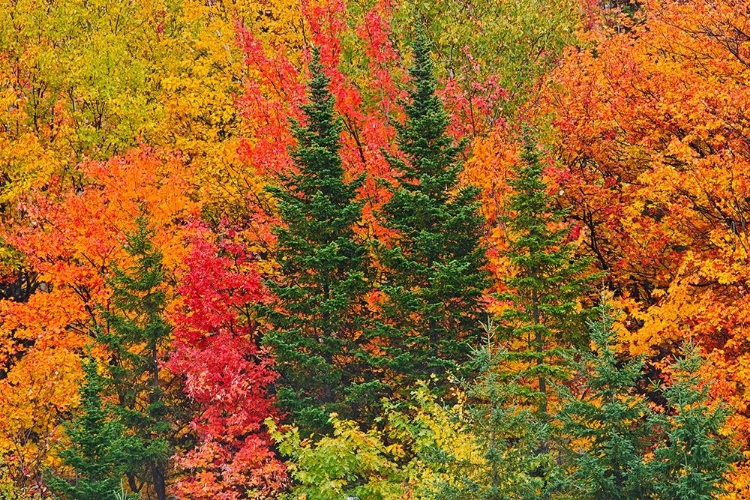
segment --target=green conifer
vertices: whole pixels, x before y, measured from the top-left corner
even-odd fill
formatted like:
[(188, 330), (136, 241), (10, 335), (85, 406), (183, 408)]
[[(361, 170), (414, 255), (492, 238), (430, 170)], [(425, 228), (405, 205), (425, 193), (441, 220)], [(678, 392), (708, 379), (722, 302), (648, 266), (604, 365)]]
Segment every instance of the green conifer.
[(579, 341), (584, 327), (584, 314), (578, 311), (578, 303), (587, 289), (589, 260), (576, 258), (571, 244), (566, 241), (568, 230), (561, 225), (566, 213), (554, 205), (547, 193), (539, 151), (533, 143), (530, 134), (526, 132), (521, 158), (509, 183), (513, 190), (507, 205), (509, 215), (503, 218), (508, 240), (508, 248), (505, 255), (513, 268), (505, 280), (507, 292), (500, 296), (510, 305), (500, 317), (497, 339), (474, 354), (479, 376), (471, 390), (477, 432), (486, 441), (492, 480), (484, 498), (501, 499), (508, 481), (508, 456), (514, 456), (512, 476), (518, 479), (513, 498), (550, 498), (560, 490), (562, 476), (558, 461), (563, 448), (555, 445), (556, 428), (548, 406), (550, 382), (565, 378), (565, 357), (569, 348)]
[(685, 343), (681, 350), (681, 355), (673, 367), (672, 383), (663, 389), (667, 412), (655, 415), (653, 427), (666, 430), (666, 440), (654, 450), (653, 470), (652, 475), (658, 500), (708, 500), (717, 498), (726, 491), (728, 483), (726, 473), (730, 471), (738, 456), (730, 447), (730, 440), (722, 431), (725, 425), (728, 412), (726, 407), (709, 404), (709, 388), (702, 379), (701, 372), (703, 361), (695, 344)]
[(592, 260), (576, 257), (572, 243), (568, 242), (569, 228), (562, 225), (566, 212), (554, 205), (553, 199), (548, 195), (539, 152), (533, 142), (530, 134), (526, 133), (520, 161), (516, 168), (515, 177), (508, 182), (513, 189), (508, 205), (509, 215), (504, 217), (509, 245), (506, 256), (514, 270), (505, 280), (508, 291), (500, 296), (512, 304), (500, 317), (505, 338), (513, 347), (509, 349), (509, 360), (526, 366), (520, 372), (516, 370), (512, 377), (526, 381), (527, 397), (536, 404), (539, 417), (544, 420), (548, 412), (548, 394), (550, 382), (564, 377), (565, 369), (563, 365), (567, 348), (580, 344), (585, 332), (585, 311), (578, 311), (578, 301), (582, 299), (595, 275), (587, 272)]
[[(560, 482), (560, 470), (552, 454), (538, 452), (550, 439), (550, 434), (554, 429), (537, 415), (534, 407), (528, 405), (529, 390), (523, 377), (515, 377), (502, 369), (513, 355), (498, 340), (496, 327), (491, 322), (485, 326), (487, 337), (484, 344), (474, 351), (473, 366), (478, 375), (471, 383), (468, 389), (473, 434), (485, 445), (486, 481), (475, 486), (476, 491), (471, 497), (484, 500), (535, 500), (547, 497), (550, 486)], [(468, 498), (465, 494), (450, 498)]]
[(90, 357), (83, 362), (84, 379), (79, 390), (81, 400), (80, 413), (65, 426), (70, 442), (68, 447), (60, 451), (59, 456), (63, 463), (72, 469), (75, 474), (70, 478), (65, 478), (59, 475), (50, 475), (47, 482), (55, 497), (75, 500), (99, 500), (113, 497), (114, 492), (118, 491), (128, 463), (130, 451), (133, 445), (120, 421), (112, 415), (111, 408), (102, 401), (102, 395), (105, 390), (106, 382), (103, 376), (98, 373), (98, 364), (94, 358)]
[(383, 306), (384, 317), (377, 329), (378, 341), (385, 353), (376, 360), (375, 368), (390, 377), (391, 391), (408, 387), (417, 380), (444, 374), (469, 360), (471, 348), (481, 337), (482, 294), (489, 284), (484, 247), (481, 242), (484, 219), (479, 213), (478, 188), (471, 186), (459, 187), (458, 176), (463, 166), (458, 157), (465, 143), (456, 144), (446, 131), (450, 120), (436, 92), (437, 83), (427, 40), (420, 32), (413, 43), (413, 63), (410, 70), (412, 84), (406, 109), (406, 122), (398, 127), (398, 145), (403, 157), (387, 156), (398, 182), (391, 189), (392, 195), (380, 213), (381, 223), (396, 234), (390, 243), (377, 245), (377, 253), (383, 269), (381, 287), (386, 297)]
[(654, 440), (653, 412), (644, 397), (636, 392), (638, 379), (642, 376), (643, 359), (619, 360), (614, 348), (617, 341), (613, 312), (606, 302), (606, 298), (595, 310), (600, 317), (590, 323), (590, 337), (595, 351), (584, 351), (577, 367), (585, 382), (579, 392), (585, 396), (581, 399), (563, 387), (563, 407), (560, 414), (565, 436), (578, 447), (571, 450), (573, 472), (569, 478), (573, 497), (585, 500), (627, 500), (652, 498), (655, 481), (646, 455)]
[(280, 186), (268, 188), (278, 201), (278, 214), (284, 225), (275, 230), (278, 237), (277, 260), (281, 269), (280, 277), (268, 284), (279, 301), (269, 314), (273, 329), (265, 335), (265, 343), (273, 348), (277, 368), (281, 375), (277, 397), (282, 410), (287, 411), (304, 434), (327, 429), (329, 413), (336, 412), (347, 418), (359, 418), (368, 392), (364, 383), (362, 364), (363, 351), (359, 345), (366, 316), (364, 298), (368, 286), (365, 274), (367, 253), (353, 229), (361, 219), (363, 203), (355, 199), (361, 178), (347, 183), (339, 152), (342, 125), (334, 110), (334, 98), (329, 90), (329, 80), (323, 70), (318, 52), (315, 48), (310, 66), (309, 103), (302, 107), (305, 124), (292, 123), (297, 145), (291, 153), (298, 171), (281, 178)]
[(131, 451), (126, 473), (132, 491), (139, 491), (145, 486), (159, 500), (166, 500), (168, 460), (172, 453), (169, 440), (172, 433), (172, 419), (179, 418), (176, 406), (167, 407), (160, 365), (167, 350), (171, 328), (164, 318), (166, 299), (164, 288), (165, 278), (161, 253), (152, 246), (152, 235), (144, 215), (137, 218), (137, 230), (128, 236), (124, 249), (133, 261), (125, 270), (114, 266), (110, 283), (112, 295), (110, 306), (103, 311), (105, 324), (96, 339), (108, 348), (110, 355), (109, 367), (112, 388), (118, 399), (117, 413), (123, 425), (134, 437), (136, 444)]
[(571, 450), (572, 470), (566, 488), (572, 498), (587, 500), (634, 500), (649, 499), (670, 500), (710, 500), (723, 493), (727, 484), (726, 474), (737, 457), (730, 451), (728, 438), (720, 432), (725, 423), (726, 407), (709, 405), (708, 387), (701, 381), (700, 372), (702, 361), (694, 345), (683, 345), (681, 356), (672, 367), (673, 383), (654, 391), (664, 396), (665, 409), (657, 412), (638, 392), (637, 381), (642, 375), (643, 361), (639, 359), (629, 361), (618, 359), (613, 347), (616, 341), (612, 311), (604, 304), (596, 308), (602, 317), (591, 325), (591, 337), (596, 352), (584, 354), (578, 367), (587, 377), (580, 392), (585, 397), (575, 397), (566, 389), (561, 416), (565, 437), (580, 448)]

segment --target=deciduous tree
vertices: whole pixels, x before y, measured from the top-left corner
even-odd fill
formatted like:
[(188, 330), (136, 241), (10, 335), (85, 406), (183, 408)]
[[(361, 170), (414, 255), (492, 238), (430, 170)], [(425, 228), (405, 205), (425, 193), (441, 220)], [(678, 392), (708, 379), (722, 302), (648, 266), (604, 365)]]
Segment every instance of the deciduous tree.
[(184, 390), (194, 403), (191, 431), (196, 443), (176, 455), (178, 478), (175, 490), (179, 496), (194, 499), (216, 499), (275, 498), (286, 480), (285, 468), (274, 452), (264, 426), (264, 420), (278, 417), (269, 388), (277, 378), (269, 354), (258, 347), (259, 338), (254, 310), (259, 303), (268, 302), (269, 298), (250, 256), (227, 236), (223, 243), (213, 243), (207, 230), (202, 230), (200, 235), (193, 240), (191, 253), (186, 260), (187, 270), (178, 289), (182, 297), (180, 308), (173, 314), (175, 342), (167, 364), (170, 371), (184, 380)]

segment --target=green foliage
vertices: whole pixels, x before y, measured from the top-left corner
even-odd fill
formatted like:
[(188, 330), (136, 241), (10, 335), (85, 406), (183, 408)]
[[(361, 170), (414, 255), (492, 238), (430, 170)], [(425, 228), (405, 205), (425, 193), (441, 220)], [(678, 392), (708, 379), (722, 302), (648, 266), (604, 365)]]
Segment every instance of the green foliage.
[(146, 483), (159, 500), (166, 499), (168, 460), (172, 453), (169, 439), (172, 433), (172, 421), (179, 418), (176, 408), (166, 405), (165, 390), (160, 370), (172, 327), (163, 318), (167, 299), (163, 287), (165, 278), (161, 252), (154, 248), (146, 218), (142, 216), (137, 219), (137, 230), (128, 236), (124, 249), (133, 262), (127, 269), (113, 268), (110, 283), (112, 294), (110, 307), (102, 312), (106, 323), (96, 339), (106, 346), (110, 354), (109, 368), (112, 388), (118, 400), (117, 413), (125, 428), (132, 434), (135, 441), (127, 460), (127, 476), (131, 489), (138, 491)]
[(340, 419), (335, 414), (331, 416), (332, 434), (316, 442), (301, 440), (298, 429), (294, 427), (283, 432), (268, 422), (281, 453), (288, 458), (289, 471), (294, 483), (289, 497), (298, 498), (304, 495), (309, 500), (337, 500), (351, 496), (369, 499), (396, 500), (406, 498), (424, 499), (455, 498), (450, 495), (482, 480), (483, 460), (479, 445), (468, 431), (462, 404), (447, 408), (423, 383), (413, 391), (409, 405), (387, 403), (378, 425), (364, 432), (356, 422)]
[(566, 348), (580, 343), (585, 326), (585, 311), (578, 312), (580, 300), (587, 290), (593, 275), (587, 272), (592, 260), (577, 257), (572, 243), (566, 241), (569, 231), (564, 225), (566, 212), (556, 206), (547, 192), (540, 155), (529, 133), (525, 134), (520, 163), (516, 167), (516, 176), (508, 182), (513, 189), (508, 205), (509, 214), (502, 219), (506, 224), (509, 246), (505, 255), (515, 272), (506, 276), (505, 283), (509, 291), (499, 296), (512, 304), (501, 316), (504, 335), (511, 345), (507, 359), (516, 363), (515, 376), (526, 379), (529, 399), (536, 402), (539, 416), (544, 419), (548, 409), (548, 385), (550, 380), (565, 378), (565, 370), (563, 361)]
[(682, 346), (681, 356), (673, 366), (672, 383), (663, 389), (663, 394), (666, 399), (668, 412), (654, 416), (654, 427), (667, 430), (664, 442), (654, 450), (653, 472), (651, 480), (660, 500), (679, 500), (687, 498), (694, 500), (707, 500), (715, 498), (725, 491), (727, 484), (726, 473), (732, 469), (734, 461), (739, 458), (736, 452), (730, 449), (729, 439), (720, 433), (725, 424), (728, 412), (725, 407), (709, 405), (708, 386), (702, 380), (700, 371), (703, 363), (695, 344), (687, 343)]
[(409, 71), (413, 85), (406, 108), (407, 122), (398, 127), (398, 145), (403, 157), (387, 157), (393, 169), (399, 174), (397, 184), (391, 187), (392, 195), (379, 216), (384, 226), (394, 231), (395, 235), (389, 244), (378, 244), (377, 250), (383, 269), (381, 288), (386, 297), (383, 306), (385, 320), (379, 325), (377, 333), (385, 353), (376, 367), (391, 375), (401, 387), (409, 387), (417, 380), (449, 372), (469, 359), (470, 346), (479, 336), (480, 302), (483, 292), (488, 286), (484, 248), (481, 242), (483, 219), (478, 212), (478, 189), (471, 186), (459, 188), (457, 177), (462, 167), (458, 157), (464, 143), (455, 144), (446, 132), (449, 119), (440, 100), (435, 94), (436, 82), (429, 47), (425, 38), (419, 34), (414, 43), (414, 62)]
[(583, 326), (583, 313), (577, 312), (578, 302), (586, 290), (588, 259), (576, 259), (572, 245), (565, 240), (569, 231), (561, 225), (565, 213), (553, 205), (548, 196), (539, 153), (527, 133), (515, 177), (508, 181), (513, 190), (508, 202), (509, 215), (504, 217), (509, 245), (505, 255), (514, 272), (505, 277), (506, 293), (499, 295), (509, 306), (500, 317), (501, 323), (498, 328), (491, 324), (487, 325), (487, 343), (474, 352), (474, 363), (479, 376), (470, 389), (476, 434), (481, 437), (486, 450), (489, 482), (480, 488), (479, 498), (548, 498), (560, 488), (562, 477), (559, 465), (560, 447), (555, 445), (556, 430), (549, 409), (549, 382), (565, 378), (564, 356)]
[(362, 432), (354, 421), (340, 421), (334, 413), (331, 419), (334, 435), (324, 437), (314, 445), (301, 443), (298, 429), (294, 428), (285, 434), (274, 433), (274, 437), (279, 443), (281, 453), (292, 458), (291, 474), (297, 484), (293, 491), (293, 495), (302, 495), (311, 500), (339, 500), (348, 496), (356, 496), (375, 499), (397, 498), (400, 491), (401, 474), (389, 451), (389, 447), (382, 443), (377, 431)]
[[(436, 56), (436, 74), (442, 82), (456, 83), (469, 98), (490, 99), (487, 115), (466, 116), (467, 120), (482, 122), (468, 124), (472, 130), (483, 130), (501, 116), (510, 116), (534, 93), (539, 78), (552, 68), (567, 47), (578, 42), (576, 35), (582, 12), (580, 3), (573, 0), (472, 0), (468, 2), (460, 0), (412, 0), (407, 2), (387, 3), (393, 10), (391, 38), (401, 53), (405, 53), (414, 38), (415, 30), (421, 31), (430, 41)], [(361, 51), (358, 38), (352, 37), (344, 41), (348, 57), (343, 62), (346, 73), (352, 75), (365, 70), (357, 57)], [(365, 14), (374, 5), (380, 3), (374, 0), (353, 0), (347, 3), (351, 23), (361, 22)], [(499, 99), (486, 90), (496, 84), (509, 92), (508, 99)], [(365, 93), (378, 90), (363, 88)]]
[(292, 123), (298, 145), (291, 153), (298, 171), (280, 179), (280, 186), (268, 188), (278, 201), (278, 214), (284, 225), (275, 229), (278, 237), (277, 256), (281, 274), (268, 285), (279, 301), (268, 314), (274, 328), (265, 336), (265, 342), (273, 348), (282, 382), (277, 394), (279, 404), (307, 434), (327, 428), (328, 414), (335, 411), (348, 416), (359, 414), (367, 391), (355, 386), (362, 371), (360, 360), (363, 354), (357, 340), (364, 326), (365, 316), (364, 295), (368, 288), (365, 276), (367, 254), (353, 231), (362, 214), (362, 203), (354, 199), (361, 179), (346, 183), (339, 152), (342, 125), (334, 110), (334, 99), (329, 90), (329, 81), (320, 63), (318, 50), (314, 50), (310, 66), (309, 103), (303, 106), (306, 124)]
[(738, 456), (729, 449), (729, 438), (721, 433), (727, 413), (725, 407), (709, 405), (708, 388), (700, 377), (702, 360), (694, 344), (684, 344), (681, 356), (670, 368), (672, 383), (658, 390), (666, 401), (664, 411), (656, 411), (636, 390), (643, 366), (642, 359), (619, 360), (613, 348), (617, 340), (614, 328), (614, 316), (608, 304), (604, 303), (597, 308), (600, 319), (590, 324), (594, 353), (585, 353), (578, 367), (586, 378), (582, 391), (586, 398), (575, 398), (569, 390), (565, 390), (565, 403), (561, 413), (566, 437), (573, 443), (570, 459), (573, 470), (566, 486), (572, 497), (595, 500), (622, 500), (654, 498), (661, 500), (696, 499), (706, 500), (715, 498), (726, 489), (726, 476)]
[(604, 300), (596, 310), (600, 318), (590, 323), (590, 334), (594, 352), (584, 351), (576, 367), (586, 381), (581, 392), (585, 395), (585, 399), (576, 398), (570, 390), (563, 388), (564, 404), (560, 414), (565, 434), (572, 442), (571, 456), (574, 472), (570, 477), (571, 488), (576, 498), (596, 500), (622, 500), (651, 497), (656, 480), (646, 455), (654, 439), (653, 412), (644, 398), (636, 392), (643, 365), (643, 359), (620, 360), (613, 349), (617, 342), (612, 310)]
[(83, 364), (85, 378), (80, 388), (81, 404), (80, 412), (67, 426), (67, 433), (70, 440), (69, 446), (59, 452), (59, 456), (65, 465), (71, 468), (75, 474), (70, 479), (57, 475), (50, 475), (48, 482), (50, 489), (60, 498), (67, 498), (75, 500), (99, 500), (112, 497), (113, 493), (118, 489), (135, 443), (133, 438), (127, 435), (121, 421), (114, 416), (111, 407), (103, 402), (102, 398), (107, 382), (103, 376), (98, 373), (98, 364), (94, 358), (89, 357)]
[[(512, 367), (516, 356), (497, 342), (496, 327), (491, 323), (486, 326), (487, 337), (484, 345), (474, 351), (473, 364), (479, 375), (469, 388), (471, 423), (471, 430), (482, 445), (484, 458), (483, 481), (474, 485), (472, 497), (486, 500), (547, 498), (561, 483), (561, 469), (557, 466), (556, 457), (550, 450), (548, 445), (556, 429), (552, 426), (528, 405), (528, 399), (536, 392), (529, 387), (523, 370), (513, 371)], [(463, 491), (447, 498), (466, 498), (468, 492)]]

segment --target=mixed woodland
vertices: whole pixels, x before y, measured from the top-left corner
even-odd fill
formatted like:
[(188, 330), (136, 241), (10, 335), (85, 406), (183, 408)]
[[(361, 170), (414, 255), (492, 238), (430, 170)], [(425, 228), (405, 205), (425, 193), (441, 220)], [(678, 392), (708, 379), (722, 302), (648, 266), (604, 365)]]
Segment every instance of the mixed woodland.
[(740, 0), (0, 0), (0, 500), (211, 499), (695, 500), (750, 499), (750, 9)]

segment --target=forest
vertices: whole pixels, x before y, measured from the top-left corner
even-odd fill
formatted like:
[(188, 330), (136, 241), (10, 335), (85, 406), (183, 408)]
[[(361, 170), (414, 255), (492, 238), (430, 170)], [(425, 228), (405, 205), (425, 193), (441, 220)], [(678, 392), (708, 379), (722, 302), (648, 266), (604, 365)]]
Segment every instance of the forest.
[(744, 0), (0, 0), (0, 500), (418, 500), (750, 500), (750, 9)]

